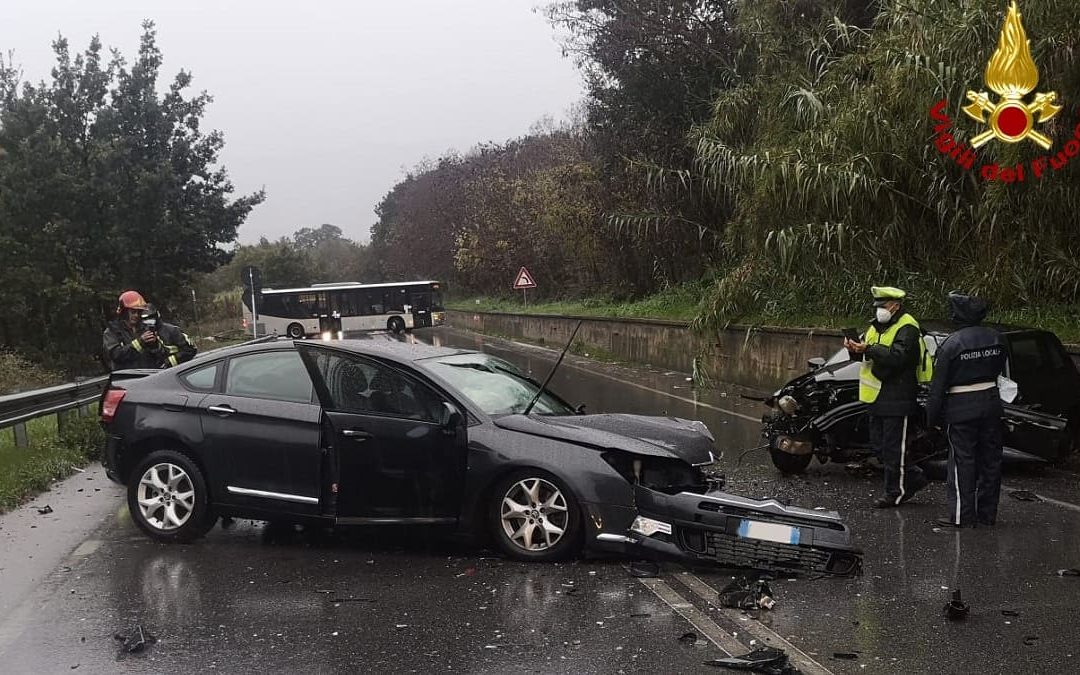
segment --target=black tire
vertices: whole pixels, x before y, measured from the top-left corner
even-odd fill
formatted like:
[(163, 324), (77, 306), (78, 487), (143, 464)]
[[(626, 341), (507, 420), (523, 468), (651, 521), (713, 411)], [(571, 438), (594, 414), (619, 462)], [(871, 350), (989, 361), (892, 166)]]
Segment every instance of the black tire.
[[(582, 539), (582, 516), (577, 499), (562, 480), (547, 472), (536, 469), (516, 471), (498, 481), (492, 488), (486, 515), (490, 533), (497, 547), (508, 557), (516, 560), (532, 562), (548, 562), (564, 560), (573, 556), (580, 550)], [(540, 509), (534, 509), (535, 505), (516, 501), (529, 492), (526, 488), (532, 481), (539, 481)], [(504, 519), (504, 505), (507, 498), (530, 508), (529, 513)], [(533, 528), (530, 533), (522, 534), (523, 542), (519, 544), (508, 530), (519, 528), (518, 522), (521, 528), (531, 524)], [(563, 534), (550, 544), (544, 540), (548, 525), (563, 530)], [(557, 490), (562, 499), (555, 499), (548, 505), (543, 504), (554, 496), (552, 489)], [(526, 541), (537, 547), (530, 550), (523, 545)], [(542, 539), (532, 544), (534, 533)], [(562, 512), (555, 507), (565, 508)]]
[(390, 332), (394, 334), (400, 334), (404, 332), (406, 328), (404, 320), (400, 317), (390, 317), (388, 321), (387, 327)]
[(287, 329), (287, 337), (294, 339), (301, 339), (305, 337), (306, 333), (302, 325), (298, 323), (291, 323)]
[[(209, 495), (205, 480), (199, 467), (185, 454), (172, 450), (159, 450), (150, 454), (140, 462), (130, 476), (128, 484), (128, 505), (132, 520), (142, 531), (155, 540), (166, 542), (189, 542), (206, 534), (218, 520), (210, 506)], [(139, 502), (141, 496), (147, 499), (161, 499), (161, 506), (155, 508), (150, 506), (145, 513)], [(143, 483), (143, 478), (149, 476), (152, 470), (156, 472), (158, 480), (165, 488), (156, 487), (152, 482)], [(189, 490), (192, 494), (190, 498), (182, 498)], [(173, 508), (171, 515), (167, 509), (170, 504)]]
[(774, 447), (769, 448), (771, 458), (775, 467), (785, 474), (801, 474), (805, 472), (813, 458), (813, 454), (796, 455), (785, 452)]

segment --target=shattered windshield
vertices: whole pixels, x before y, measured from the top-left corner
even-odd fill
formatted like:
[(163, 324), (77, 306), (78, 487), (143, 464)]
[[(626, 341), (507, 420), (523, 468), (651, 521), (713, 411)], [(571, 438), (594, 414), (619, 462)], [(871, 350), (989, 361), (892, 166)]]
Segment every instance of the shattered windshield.
[[(467, 397), (486, 414), (494, 416), (522, 413), (539, 389), (539, 385), (505, 361), (483, 354), (462, 354), (453, 356), (426, 360), (422, 364), (447, 381)], [(569, 415), (575, 412), (557, 397), (545, 391), (533, 407), (531, 413), (549, 415)]]

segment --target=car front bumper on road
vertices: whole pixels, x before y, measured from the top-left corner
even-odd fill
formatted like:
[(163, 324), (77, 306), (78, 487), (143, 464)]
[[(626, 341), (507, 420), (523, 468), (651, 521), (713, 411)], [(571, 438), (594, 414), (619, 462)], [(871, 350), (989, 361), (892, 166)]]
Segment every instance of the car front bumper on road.
[(701, 494), (686, 492), (670, 495), (638, 486), (634, 489), (638, 514), (625, 536), (624, 545), (627, 553), (643, 557), (675, 559), (689, 562), (781, 572), (804, 571), (830, 575), (851, 576), (861, 572), (862, 551), (852, 545), (850, 531), (835, 512), (819, 512), (785, 506), (774, 500), (753, 500), (715, 490)]

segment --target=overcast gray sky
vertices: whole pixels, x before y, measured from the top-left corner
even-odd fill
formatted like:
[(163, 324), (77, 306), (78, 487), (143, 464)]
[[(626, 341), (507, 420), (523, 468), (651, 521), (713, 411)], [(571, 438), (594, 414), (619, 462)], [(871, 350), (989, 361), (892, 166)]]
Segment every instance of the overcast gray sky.
[(135, 53), (144, 17), (156, 21), (166, 84), (181, 67), (193, 72), (196, 90), (206, 89), (215, 99), (206, 116), (207, 125), (225, 132), (226, 144), (222, 159), (240, 193), (265, 187), (269, 196), (240, 230), (240, 240), (249, 244), (264, 235), (274, 238), (326, 222), (340, 226), (348, 237), (366, 241), (377, 201), (417, 162), (488, 140), (499, 141), (525, 133), (533, 122), (547, 115), (561, 120), (584, 95), (581, 78), (570, 60), (563, 58), (552, 28), (531, 8), (547, 0), (11, 0), (5, 3), (0, 28), (0, 51), (11, 52), (29, 80), (47, 78), (52, 64), (51, 42), (60, 32), (70, 40), (73, 51), (84, 49), (93, 33), (131, 58)]

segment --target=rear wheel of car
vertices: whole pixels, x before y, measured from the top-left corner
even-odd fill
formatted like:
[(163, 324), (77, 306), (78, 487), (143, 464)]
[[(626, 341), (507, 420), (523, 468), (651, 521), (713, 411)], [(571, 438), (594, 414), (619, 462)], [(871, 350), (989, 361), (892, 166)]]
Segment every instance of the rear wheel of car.
[(287, 330), (287, 334), (289, 338), (296, 339), (302, 339), (305, 335), (305, 331), (302, 325), (297, 323), (293, 323), (288, 326)]
[(538, 470), (514, 472), (494, 485), (488, 511), (488, 518), (493, 538), (500, 549), (509, 557), (517, 560), (542, 562), (562, 560), (576, 553), (580, 546), (581, 534), (581, 513), (576, 499), (561, 480), (546, 472)]
[(807, 469), (813, 457), (813, 454), (796, 455), (788, 453), (774, 447), (770, 447), (770, 456), (775, 467), (785, 474), (801, 474)]
[(187, 542), (202, 536), (213, 527), (217, 520), (210, 507), (208, 491), (202, 473), (192, 460), (182, 453), (172, 450), (160, 450), (150, 454), (140, 463), (132, 474), (128, 486), (128, 504), (132, 519), (140, 529), (156, 540), (168, 542)]
[(389, 319), (387, 326), (389, 331), (395, 334), (399, 334), (405, 331), (405, 323), (401, 317), (393, 317)]

